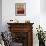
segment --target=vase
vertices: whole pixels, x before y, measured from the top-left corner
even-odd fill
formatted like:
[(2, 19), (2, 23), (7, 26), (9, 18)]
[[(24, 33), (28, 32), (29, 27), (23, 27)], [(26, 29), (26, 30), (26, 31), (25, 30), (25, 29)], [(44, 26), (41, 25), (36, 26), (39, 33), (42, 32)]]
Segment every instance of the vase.
[(41, 40), (39, 40), (39, 46), (45, 46), (45, 41)]

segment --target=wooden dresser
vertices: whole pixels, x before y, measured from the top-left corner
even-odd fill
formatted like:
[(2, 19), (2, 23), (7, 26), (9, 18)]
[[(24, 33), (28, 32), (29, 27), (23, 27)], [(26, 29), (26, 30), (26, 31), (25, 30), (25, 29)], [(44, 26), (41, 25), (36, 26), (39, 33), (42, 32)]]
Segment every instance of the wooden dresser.
[(11, 30), (12, 36), (13, 41), (20, 43), (24, 43), (23, 44), (22, 46), (33, 46), (33, 30), (31, 29), (33, 29), (32, 25), (34, 24), (32, 23), (6, 23), (10, 26), (8, 27), (9, 29), (10, 32)]

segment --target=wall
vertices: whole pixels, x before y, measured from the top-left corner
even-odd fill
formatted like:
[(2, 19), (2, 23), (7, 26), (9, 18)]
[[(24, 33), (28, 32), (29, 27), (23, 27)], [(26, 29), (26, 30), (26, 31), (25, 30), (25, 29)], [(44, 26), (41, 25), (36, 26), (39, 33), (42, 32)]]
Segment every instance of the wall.
[(42, 26), (44, 31), (46, 31), (46, 20), (45, 22), (46, 18), (46, 0), (40, 0), (40, 25)]
[(41, 12), (46, 13), (46, 0), (40, 0), (40, 8)]
[(0, 31), (3, 31), (1, 30), (2, 28), (2, 0), (0, 0)]
[[(39, 1), (35, 0), (36, 1), (32, 0), (23, 0), (17, 1), (19, 0), (15, 1), (17, 0), (3, 0), (2, 3), (2, 22), (4, 27), (5, 25), (4, 30), (5, 28), (4, 32), (6, 29), (5, 27), (7, 26), (5, 26), (7, 22), (11, 19), (15, 19), (19, 20), (19, 22), (23, 22), (27, 19), (26, 18), (30, 20), (31, 22), (36, 23), (38, 24), (39, 22), (40, 16), (39, 18), (40, 14), (40, 0)], [(26, 2), (26, 16), (15, 16), (15, 3), (17, 3), (18, 2)], [(18, 19), (18, 18), (19, 18), (20, 19)], [(22, 20), (22, 18), (23, 18), (23, 19)]]
[[(25, 20), (29, 19), (31, 23), (34, 23), (34, 25), (33, 25), (33, 44), (34, 46), (38, 46), (38, 40), (36, 36), (36, 27), (38, 27), (39, 24), (41, 24), (42, 27), (43, 27), (44, 30), (46, 30), (45, 26), (46, 27), (46, 22), (44, 20), (46, 20), (46, 15), (42, 12), (42, 9), (41, 9), (43, 6), (41, 6), (42, 5), (42, 1), (40, 2), (40, 0), (2, 0), (2, 26), (3, 26), (3, 29), (2, 29), (3, 31), (7, 31), (8, 30), (8, 25), (7, 25), (7, 22), (12, 19), (16, 19), (19, 20), (19, 22), (25, 22)], [(15, 16), (15, 3), (21, 2), (22, 4), (24, 2), (26, 3), (26, 16)], [(40, 5), (41, 4), (41, 5)]]

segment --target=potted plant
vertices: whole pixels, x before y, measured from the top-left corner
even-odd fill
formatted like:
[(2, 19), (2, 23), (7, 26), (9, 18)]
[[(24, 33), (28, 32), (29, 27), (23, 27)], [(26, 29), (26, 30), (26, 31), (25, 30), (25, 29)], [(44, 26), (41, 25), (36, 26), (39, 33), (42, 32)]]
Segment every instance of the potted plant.
[(37, 33), (36, 36), (38, 36), (39, 44), (39, 46), (45, 46), (45, 37), (42, 27), (41, 28), (39, 24), (39, 28), (35, 28), (37, 29)]

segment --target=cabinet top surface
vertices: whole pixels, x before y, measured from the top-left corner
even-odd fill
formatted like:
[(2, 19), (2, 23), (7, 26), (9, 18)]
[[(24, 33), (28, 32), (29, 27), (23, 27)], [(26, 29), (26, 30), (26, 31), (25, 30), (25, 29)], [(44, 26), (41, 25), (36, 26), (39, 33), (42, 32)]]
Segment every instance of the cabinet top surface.
[(23, 24), (29, 24), (33, 25), (35, 23), (6, 23), (9, 25), (20, 24), (18, 25)]

